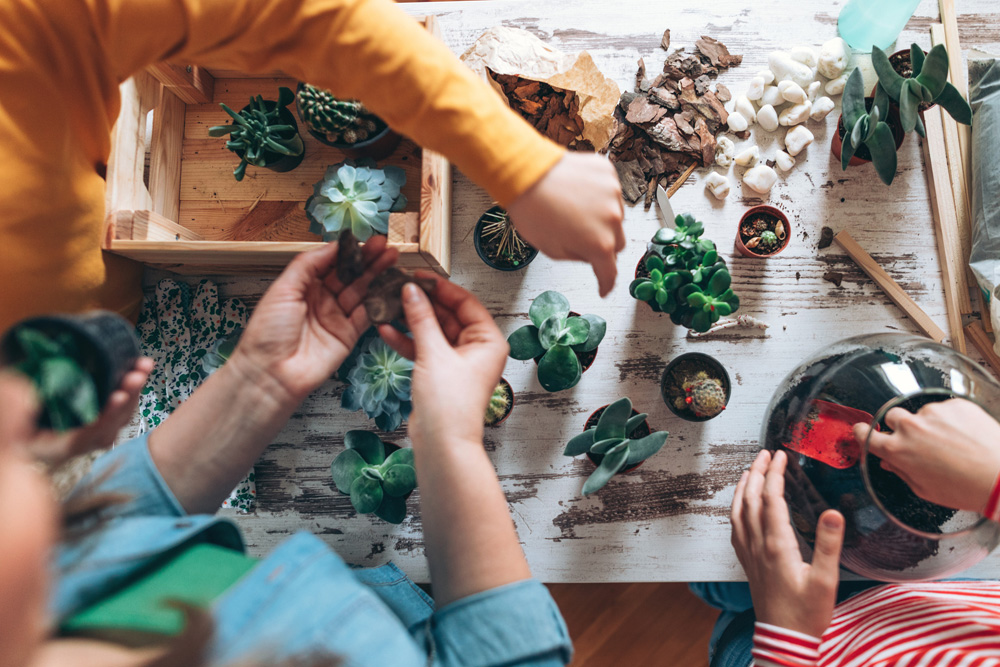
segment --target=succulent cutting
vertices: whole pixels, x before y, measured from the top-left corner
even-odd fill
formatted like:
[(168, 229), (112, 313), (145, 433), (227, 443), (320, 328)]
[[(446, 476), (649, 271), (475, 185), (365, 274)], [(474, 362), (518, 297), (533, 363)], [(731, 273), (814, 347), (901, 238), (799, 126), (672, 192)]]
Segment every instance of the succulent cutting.
[(364, 410), (368, 417), (374, 419), (377, 427), (386, 432), (394, 432), (409, 415), (411, 410), (411, 377), (413, 362), (395, 352), (380, 338), (374, 336), (361, 339), (361, 348), (354, 361), (354, 365), (347, 373), (346, 379), (349, 385), (342, 394), (342, 407), (352, 410)]
[(896, 145), (892, 130), (886, 122), (889, 105), (885, 89), (879, 86), (869, 112), (866, 105), (861, 70), (855, 69), (847, 80), (842, 97), (842, 121), (844, 133), (842, 141), (841, 157), (842, 169), (846, 170), (851, 160), (862, 145), (866, 147), (879, 178), (887, 185), (891, 185), (895, 175), (897, 166)]
[(349, 161), (328, 167), (323, 178), (314, 185), (314, 194), (307, 199), (305, 211), (311, 223), (310, 232), (321, 235), (325, 241), (336, 241), (343, 229), (350, 229), (359, 241), (365, 241), (375, 234), (388, 234), (389, 212), (402, 211), (408, 202), (400, 190), (406, 182), (406, 173), (398, 167), (390, 166), (379, 169), (372, 160), (363, 159), (355, 161)]
[(300, 117), (310, 130), (320, 135), (329, 143), (353, 144), (372, 138), (385, 124), (373, 114), (359, 101), (338, 99), (330, 91), (307, 84), (301, 84), (296, 95), (296, 103)]
[(406, 516), (406, 497), (418, 486), (412, 448), (398, 448), (386, 455), (387, 445), (374, 433), (354, 429), (345, 434), (345, 450), (336, 457), (331, 466), (331, 474), (336, 487), (342, 493), (349, 495), (352, 505), (359, 514), (373, 514), (390, 523), (400, 524)]

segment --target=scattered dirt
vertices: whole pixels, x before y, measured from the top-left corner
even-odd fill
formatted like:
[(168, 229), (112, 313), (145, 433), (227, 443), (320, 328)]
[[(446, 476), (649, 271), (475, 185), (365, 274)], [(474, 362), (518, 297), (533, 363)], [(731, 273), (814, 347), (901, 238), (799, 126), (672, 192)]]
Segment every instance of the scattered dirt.
[(831, 227), (824, 226), (821, 231), (820, 239), (818, 243), (818, 249), (824, 249), (832, 245), (834, 237), (834, 233)]
[(833, 283), (837, 287), (841, 287), (843, 280), (844, 276), (842, 273), (833, 271), (828, 271), (823, 274), (823, 280)]

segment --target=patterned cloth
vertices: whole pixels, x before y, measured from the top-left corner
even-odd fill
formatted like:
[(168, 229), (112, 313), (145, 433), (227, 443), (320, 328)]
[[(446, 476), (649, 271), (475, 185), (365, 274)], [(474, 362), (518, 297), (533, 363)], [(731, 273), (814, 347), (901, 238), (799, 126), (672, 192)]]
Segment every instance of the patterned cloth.
[[(137, 327), (143, 354), (154, 359), (156, 365), (142, 393), (140, 404), (140, 432), (146, 432), (156, 427), (185, 400), (207, 378), (209, 371), (203, 368), (202, 362), (206, 355), (220, 340), (241, 330), (248, 320), (247, 307), (238, 299), (230, 299), (220, 303), (217, 286), (211, 281), (203, 280), (193, 289), (186, 284), (163, 278), (156, 286), (154, 299), (147, 297)], [(253, 512), (256, 497), (254, 473), (252, 468), (221, 506), (247, 513)]]

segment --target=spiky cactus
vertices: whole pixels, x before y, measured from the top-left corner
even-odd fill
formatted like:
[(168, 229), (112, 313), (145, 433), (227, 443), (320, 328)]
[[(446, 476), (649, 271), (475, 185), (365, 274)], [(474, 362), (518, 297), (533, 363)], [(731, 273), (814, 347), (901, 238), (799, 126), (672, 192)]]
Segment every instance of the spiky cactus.
[(497, 424), (504, 416), (510, 407), (511, 401), (507, 388), (503, 382), (497, 385), (492, 394), (489, 401), (484, 421), (484, 425), (491, 426)]
[(329, 91), (304, 83), (298, 91), (296, 98), (299, 115), (309, 129), (323, 135), (328, 142), (352, 144), (366, 140), (376, 133), (378, 126), (375, 116), (358, 101), (337, 99)]
[(721, 413), (726, 407), (726, 397), (725, 390), (719, 380), (710, 377), (702, 370), (692, 378), (685, 381), (682, 386), (686, 395), (675, 400), (675, 406), (680, 410), (689, 409), (698, 417), (714, 417)]

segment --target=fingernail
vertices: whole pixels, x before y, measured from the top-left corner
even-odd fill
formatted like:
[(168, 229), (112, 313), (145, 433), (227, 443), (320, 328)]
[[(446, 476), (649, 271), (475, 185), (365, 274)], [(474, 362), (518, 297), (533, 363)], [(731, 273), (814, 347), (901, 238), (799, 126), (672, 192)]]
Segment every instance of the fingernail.
[(830, 528), (839, 528), (839, 519), (835, 516), (830, 515), (822, 516), (822, 522), (825, 527)]
[(416, 303), (419, 299), (418, 287), (413, 283), (408, 283), (404, 285), (403, 294), (404, 301), (411, 303)]

